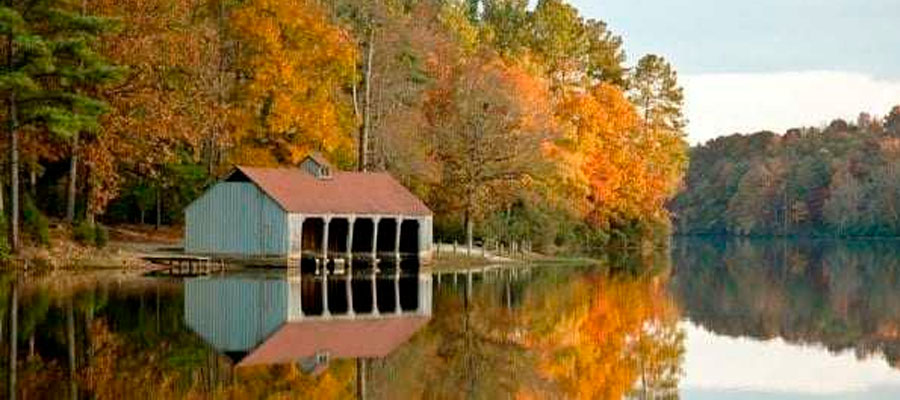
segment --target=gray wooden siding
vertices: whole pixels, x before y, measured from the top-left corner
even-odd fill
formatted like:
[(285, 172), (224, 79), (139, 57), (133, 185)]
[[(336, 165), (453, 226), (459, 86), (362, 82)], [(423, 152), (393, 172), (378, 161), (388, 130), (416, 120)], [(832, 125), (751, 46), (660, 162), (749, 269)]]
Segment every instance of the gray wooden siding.
[(245, 256), (287, 256), (289, 249), (289, 237), (287, 215), (280, 206), (253, 184), (248, 182), (220, 182), (212, 187), (200, 198), (189, 206), (185, 212), (186, 217), (185, 249), (187, 253), (202, 254), (221, 254)]
[(199, 278), (185, 280), (185, 319), (188, 326), (219, 351), (231, 351), (238, 352), (252, 350), (277, 329), (286, 322), (288, 313), (288, 282), (284, 280), (268, 280), (228, 277), (230, 278)]

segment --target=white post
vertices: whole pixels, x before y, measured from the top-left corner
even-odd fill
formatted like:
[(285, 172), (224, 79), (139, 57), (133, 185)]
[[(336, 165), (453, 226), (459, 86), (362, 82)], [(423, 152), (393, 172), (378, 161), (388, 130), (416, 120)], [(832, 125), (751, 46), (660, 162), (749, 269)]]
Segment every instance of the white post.
[(371, 275), (372, 303), (372, 315), (379, 316), (378, 304), (377, 299), (378, 299), (377, 295), (377, 291), (376, 276), (374, 270)]
[[(322, 315), (325, 317), (329, 317), (330, 313), (328, 299), (328, 284), (327, 280), (329, 279), (327, 277), (328, 275), (326, 271), (322, 276), (322, 287), (323, 299), (322, 297), (323, 305), (323, 311)], [(327, 267), (326, 270), (327, 271)]]
[(353, 303), (352, 284), (352, 274), (348, 273), (346, 276), (346, 296), (348, 307), (348, 316), (354, 316), (355, 312)]
[(466, 287), (466, 298), (471, 300), (472, 296), (472, 290), (473, 282), (472, 271), (471, 269), (467, 271), (466, 272), (466, 280), (467, 278)]
[(348, 267), (350, 262), (352, 259), (352, 252), (354, 231), (355, 217), (348, 217), (348, 234), (346, 242), (347, 252), (346, 256), (346, 260)]
[(378, 228), (380, 221), (380, 217), (377, 216), (372, 219), (373, 223), (372, 251), (373, 267), (378, 267), (374, 265), (377, 259), (378, 232)]
[(402, 312), (400, 301), (400, 292), (399, 294), (400, 287), (399, 283), (400, 277), (400, 270), (399, 259), (397, 262), (394, 280), (395, 300), (395, 314), (401, 314)]
[(395, 239), (395, 245), (394, 252), (396, 260), (400, 260), (400, 249), (401, 231), (402, 221), (403, 223), (402, 217), (397, 216), (399, 217), (395, 218), (395, 222), (396, 220)]
[(331, 217), (323, 217), (323, 235), (322, 252), (323, 266), (327, 274), (328, 247), (329, 237), (329, 228)]

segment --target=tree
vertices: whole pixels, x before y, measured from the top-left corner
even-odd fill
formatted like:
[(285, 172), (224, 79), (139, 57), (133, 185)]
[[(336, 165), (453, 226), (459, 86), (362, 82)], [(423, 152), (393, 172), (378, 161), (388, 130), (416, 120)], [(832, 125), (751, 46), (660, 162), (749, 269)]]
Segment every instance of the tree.
[(561, 0), (540, 0), (531, 15), (531, 49), (545, 69), (555, 91), (561, 89), (566, 85), (578, 80), (585, 71), (581, 69), (581, 56), (586, 53), (585, 27), (582, 19), (579, 15), (577, 9)]
[(825, 203), (823, 210), (825, 221), (836, 229), (837, 234), (842, 236), (848, 233), (853, 226), (853, 222), (858, 218), (863, 189), (858, 180), (845, 165), (844, 168), (838, 169), (831, 181), (830, 191), (831, 195)]
[(565, 180), (572, 183), (575, 204), (581, 204), (588, 221), (596, 228), (605, 229), (624, 226), (636, 222), (659, 222), (668, 218), (663, 205), (674, 193), (683, 171), (686, 148), (680, 137), (647, 134), (639, 128), (640, 120), (633, 105), (625, 98), (624, 93), (613, 85), (601, 83), (585, 93), (573, 93), (559, 106), (558, 116), (564, 127), (564, 140), (555, 146), (554, 155), (560, 158), (567, 172)]
[(891, 112), (885, 118), (884, 126), (886, 130), (896, 133), (900, 133), (900, 105), (899, 105), (892, 108)]
[(106, 63), (90, 48), (91, 38), (109, 26), (108, 20), (84, 15), (73, 11), (69, 3), (62, 1), (42, 1), (32, 5), (24, 15), (17, 9), (6, 7), (0, 8), (0, 32), (4, 37), (7, 66), (0, 79), (8, 106), (7, 120), (10, 138), (11, 210), (9, 238), (13, 252), (19, 247), (19, 132), (24, 129), (45, 131), (58, 138), (71, 139), (79, 132), (97, 131), (99, 117), (106, 109), (105, 104), (80, 89), (102, 84), (115, 78), (117, 69)]
[(682, 108), (684, 99), (683, 90), (678, 84), (677, 74), (669, 63), (661, 57), (651, 54), (640, 59), (629, 81), (630, 93), (630, 99), (636, 106), (644, 122), (645, 128), (649, 130), (660, 130), (672, 132), (681, 132), (686, 123), (682, 113)]
[(79, 9), (67, 1), (58, 1), (60, 7), (49, 14), (58, 19), (59, 28), (51, 30), (47, 35), (60, 43), (55, 52), (56, 60), (55, 64), (56, 72), (60, 77), (58, 81), (62, 89), (82, 98), (67, 105), (73, 113), (86, 120), (82, 129), (74, 129), (71, 133), (71, 148), (66, 213), (66, 219), (70, 224), (74, 221), (77, 181), (77, 168), (81, 143), (90, 138), (85, 135), (100, 131), (97, 121), (101, 113), (106, 111), (105, 103), (98, 103), (85, 107), (86, 103), (98, 97), (98, 88), (116, 81), (121, 77), (121, 69), (108, 62), (96, 49), (99, 35), (115, 28), (113, 20), (87, 15), (86, 2), (82, 1)]
[(0, 32), (3, 36), (3, 44), (7, 62), (0, 78), (0, 88), (3, 92), (7, 108), (6, 120), (10, 143), (9, 147), (10, 155), (10, 226), (8, 238), (12, 252), (19, 251), (19, 132), (21, 128), (21, 116), (33, 110), (26, 108), (30, 104), (23, 100), (38, 96), (44, 89), (36, 76), (52, 70), (52, 53), (45, 38), (32, 33), (30, 23), (24, 19), (18, 10), (3, 6), (0, 10)]
[(237, 134), (235, 160), (260, 164), (297, 163), (313, 148), (335, 155), (340, 164), (352, 164), (352, 140), (349, 132), (356, 126), (347, 99), (341, 95), (344, 89), (350, 87), (354, 78), (356, 50), (347, 32), (331, 24), (323, 9), (313, 2), (301, 0), (250, 0), (237, 7), (230, 16), (230, 28), (241, 49), (236, 59), (238, 82), (233, 95), (233, 111), (229, 120), (230, 129)]
[[(108, 204), (118, 198), (126, 200), (141, 198), (136, 207), (143, 214), (146, 200), (155, 198), (173, 180), (166, 176), (172, 165), (202, 163), (208, 175), (215, 175), (223, 161), (221, 154), (230, 137), (222, 133), (225, 116), (224, 92), (231, 86), (224, 41), (219, 19), (224, 12), (221, 2), (211, 12), (215, 18), (197, 18), (204, 10), (196, 2), (180, 0), (102, 0), (90, 3), (99, 14), (117, 16), (121, 21), (122, 30), (105, 34), (101, 41), (103, 54), (118, 64), (129, 66), (120, 84), (106, 87), (102, 93), (112, 110), (103, 117), (102, 130), (85, 150), (86, 161), (91, 167), (89, 192), (89, 214), (104, 213)], [(123, 185), (125, 190), (140, 188), (140, 193), (118, 193)]]
[(495, 206), (503, 200), (489, 197), (505, 187), (521, 187), (527, 184), (541, 168), (540, 148), (548, 137), (550, 118), (539, 106), (546, 103), (548, 94), (544, 86), (526, 73), (508, 65), (489, 54), (483, 54), (477, 58), (459, 66), (430, 92), (426, 105), (429, 128), (436, 141), (435, 151), (443, 169), (442, 194), (458, 201), (462, 207), (467, 244), (472, 245), (475, 218), (481, 218), (491, 206)]

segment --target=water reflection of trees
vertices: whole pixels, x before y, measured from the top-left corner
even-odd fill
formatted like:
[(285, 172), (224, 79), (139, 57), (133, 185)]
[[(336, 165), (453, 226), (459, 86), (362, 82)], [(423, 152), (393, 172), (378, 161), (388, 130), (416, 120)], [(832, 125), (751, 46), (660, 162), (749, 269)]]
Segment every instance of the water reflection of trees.
[[(365, 391), (372, 398), (617, 398), (664, 398), (676, 396), (683, 352), (683, 335), (677, 326), (678, 311), (668, 295), (668, 257), (623, 262), (610, 262), (620, 273), (601, 267), (544, 267), (505, 269), (485, 274), (459, 275), (455, 286), (449, 276), (435, 282), (433, 319), (429, 325), (386, 358), (366, 361)], [(235, 368), (232, 360), (214, 350), (185, 325), (183, 288), (179, 282), (142, 280), (98, 281), (80, 285), (14, 284), (9, 280), (0, 282), (3, 348), (9, 349), (9, 323), (12, 288), (17, 288), (16, 364), (17, 392), (24, 397), (42, 397), (135, 398), (253, 398), (303, 396), (309, 398), (352, 398), (356, 392), (358, 362), (339, 359), (310, 375), (294, 364)], [(7, 352), (3, 351), (2, 379), (7, 383), (10, 373)]]
[(833, 351), (853, 349), (859, 357), (882, 353), (894, 367), (900, 367), (900, 249), (894, 241), (850, 242), (828, 241), (757, 241), (685, 240), (676, 246), (674, 261), (677, 271), (673, 280), (673, 290), (686, 315), (693, 321), (716, 333), (765, 339), (780, 337), (792, 343), (821, 344)]
[[(352, 361), (332, 363), (329, 369), (317, 375), (304, 374), (298, 365), (249, 368), (235, 372), (231, 361), (211, 348), (185, 326), (181, 282), (135, 279), (120, 282), (107, 280), (74, 283), (68, 282), (42, 283), (20, 282), (1, 276), (0, 294), (4, 300), (0, 312), (3, 318), (2, 341), (3, 349), (8, 349), (14, 336), (18, 355), (14, 370), (10, 368), (9, 352), (3, 350), (1, 374), (6, 387), (15, 378), (16, 393), (22, 398), (252, 398), (302, 393), (319, 398), (345, 398), (353, 395), (354, 365)], [(9, 330), (12, 305), (17, 309), (15, 336)], [(18, 295), (14, 303), (12, 292)]]
[(554, 268), (532, 269), (527, 279), (518, 281), (511, 271), (483, 277), (484, 282), (476, 282), (470, 295), (466, 296), (468, 286), (460, 279), (456, 288), (446, 280), (435, 292), (434, 322), (403, 348), (374, 368), (376, 392), (403, 398), (495, 398), (513, 395), (528, 398), (676, 398), (683, 353), (683, 334), (677, 325), (678, 312), (666, 292), (667, 277), (645, 267), (651, 260), (638, 260), (644, 264), (633, 273), (613, 273), (601, 268)]

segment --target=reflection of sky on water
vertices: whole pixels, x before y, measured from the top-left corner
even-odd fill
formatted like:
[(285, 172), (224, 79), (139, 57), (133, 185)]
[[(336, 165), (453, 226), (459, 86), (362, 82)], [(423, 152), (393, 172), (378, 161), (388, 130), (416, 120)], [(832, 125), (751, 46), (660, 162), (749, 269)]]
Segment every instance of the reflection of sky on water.
[(683, 368), (685, 373), (680, 385), (682, 397), (689, 399), (900, 399), (900, 373), (890, 367), (882, 355), (859, 360), (852, 350), (834, 354), (821, 346), (805, 346), (789, 344), (779, 338), (765, 341), (717, 335), (689, 321), (685, 321), (680, 323), (686, 334), (685, 342), (686, 352)]

